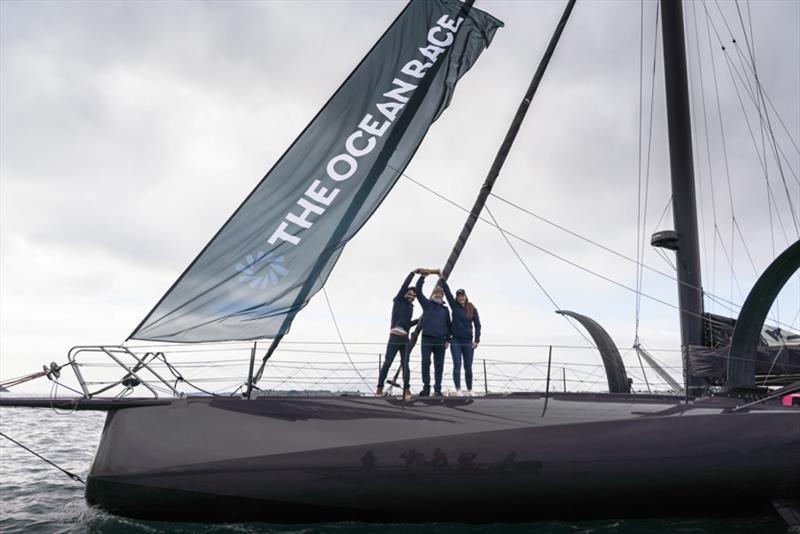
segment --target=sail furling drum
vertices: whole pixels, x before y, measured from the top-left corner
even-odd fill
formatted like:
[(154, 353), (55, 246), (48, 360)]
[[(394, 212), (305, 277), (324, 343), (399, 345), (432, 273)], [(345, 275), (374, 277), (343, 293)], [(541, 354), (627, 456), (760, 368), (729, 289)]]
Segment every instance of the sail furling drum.
[(410, 2), (334, 95), (129, 337), (140, 340), (190, 342), (264, 339), (286, 334), (294, 316), (324, 284), (344, 247), (382, 202), (409, 162), (430, 127), (449, 104), (457, 81), (470, 69), (502, 23), (490, 15), (455, 0), (428, 0)]

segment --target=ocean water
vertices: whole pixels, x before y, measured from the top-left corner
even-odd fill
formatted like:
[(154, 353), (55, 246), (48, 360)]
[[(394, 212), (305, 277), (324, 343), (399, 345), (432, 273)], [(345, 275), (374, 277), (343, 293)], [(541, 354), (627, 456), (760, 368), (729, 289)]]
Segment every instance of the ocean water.
[[(83, 485), (0, 436), (0, 533), (201, 533), (349, 534), (470, 533), (505, 534), (510, 533), (562, 534), (679, 533), (731, 533), (754, 534), (786, 533), (786, 527), (777, 516), (749, 519), (613, 520), (569, 523), (549, 522), (514, 524), (467, 525), (454, 523), (404, 524), (327, 523), (323, 524), (287, 525), (264, 523), (243, 523), (219, 525), (142, 521), (118, 517), (88, 506), (83, 497)], [(0, 431), (69, 471), (85, 479), (102, 430), (105, 412), (68, 412), (46, 409), (0, 408)], [(402, 518), (402, 510), (397, 510), (397, 519)]]

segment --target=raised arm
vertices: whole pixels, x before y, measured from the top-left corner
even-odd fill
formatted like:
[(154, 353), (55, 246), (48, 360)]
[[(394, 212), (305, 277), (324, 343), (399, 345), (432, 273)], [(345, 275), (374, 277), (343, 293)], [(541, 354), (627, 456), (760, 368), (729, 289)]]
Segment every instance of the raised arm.
[(415, 287), (417, 296), (417, 298), (423, 308), (423, 310), (429, 307), (430, 301), (424, 296), (423, 291), (423, 287), (425, 280), (425, 276), (424, 274), (419, 277)]
[(400, 299), (404, 298), (405, 294), (410, 283), (416, 271), (413, 271), (408, 274), (400, 288), (395, 298), (396, 299)]
[(447, 283), (444, 279), (440, 277), (437, 283), (439, 285), (443, 288), (446, 298), (451, 308), (455, 308), (458, 303), (454, 297)]

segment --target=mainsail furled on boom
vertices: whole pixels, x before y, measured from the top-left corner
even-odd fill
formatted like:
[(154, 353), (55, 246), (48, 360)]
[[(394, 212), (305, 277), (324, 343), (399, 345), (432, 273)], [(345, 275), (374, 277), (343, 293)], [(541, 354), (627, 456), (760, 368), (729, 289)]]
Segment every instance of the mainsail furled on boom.
[(397, 181), (432, 124), (447, 107), (458, 79), (470, 69), (502, 23), (491, 16), (454, 0), (431, 0), (411, 2), (309, 125), (132, 334), (131, 339), (188, 342), (261, 339), (286, 334), (294, 316), (324, 284), (345, 245), (374, 212)]

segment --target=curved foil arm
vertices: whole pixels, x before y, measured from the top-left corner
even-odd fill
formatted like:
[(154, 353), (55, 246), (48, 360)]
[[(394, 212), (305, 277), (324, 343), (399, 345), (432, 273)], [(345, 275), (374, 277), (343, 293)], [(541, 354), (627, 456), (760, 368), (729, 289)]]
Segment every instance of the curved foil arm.
[(727, 389), (744, 388), (753, 387), (756, 363), (756, 351), (761, 339), (761, 332), (768, 312), (783, 287), (792, 275), (800, 269), (800, 240), (798, 240), (773, 261), (759, 278), (748, 295), (738, 317), (731, 340), (727, 371)]
[(617, 347), (613, 340), (600, 324), (588, 317), (568, 310), (557, 310), (556, 313), (574, 318), (582, 324), (590, 334), (600, 353), (605, 369), (609, 387), (609, 392), (614, 393), (630, 393), (630, 387), (625, 367)]

